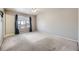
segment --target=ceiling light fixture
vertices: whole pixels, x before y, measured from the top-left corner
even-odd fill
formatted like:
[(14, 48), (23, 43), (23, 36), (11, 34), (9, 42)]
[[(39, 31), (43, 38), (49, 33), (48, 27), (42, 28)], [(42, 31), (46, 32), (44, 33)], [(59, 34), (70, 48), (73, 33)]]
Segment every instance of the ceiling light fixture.
[(38, 9), (36, 8), (32, 8), (32, 12), (34, 13), (38, 12)]

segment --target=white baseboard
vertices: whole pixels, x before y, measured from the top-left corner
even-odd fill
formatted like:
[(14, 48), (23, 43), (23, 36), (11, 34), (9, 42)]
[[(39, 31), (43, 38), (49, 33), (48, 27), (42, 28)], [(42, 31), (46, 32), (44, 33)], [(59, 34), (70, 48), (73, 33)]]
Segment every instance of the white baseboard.
[(4, 37), (4, 38), (15, 35), (14, 33), (9, 33), (11, 34), (6, 34)]

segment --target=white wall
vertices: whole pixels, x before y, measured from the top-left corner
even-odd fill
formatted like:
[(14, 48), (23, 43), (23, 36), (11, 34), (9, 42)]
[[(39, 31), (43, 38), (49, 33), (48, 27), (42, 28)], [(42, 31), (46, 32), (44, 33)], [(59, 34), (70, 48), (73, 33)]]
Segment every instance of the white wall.
[[(2, 33), (3, 35), (2, 30), (3, 26), (2, 28), (3, 24), (3, 20), (2, 22), (3, 18), (2, 19), (0, 14), (0, 46), (1, 46), (3, 39)], [(4, 11), (3, 8), (0, 8), (0, 11)]]
[(31, 16), (32, 20), (32, 31), (36, 31), (36, 16)]
[(5, 26), (6, 25), (5, 27), (6, 33), (5, 37), (12, 35), (16, 34), (15, 33), (15, 24), (14, 26), (15, 22), (15, 16), (14, 15), (10, 13), (6, 13), (6, 18), (5, 16), (6, 20)]
[(77, 28), (78, 24), (77, 26), (78, 22), (78, 17), (77, 13), (78, 15), (78, 10), (76, 9), (71, 9), (65, 8), (67, 9), (62, 8), (54, 9), (55, 8), (52, 8), (48, 9), (40, 9), (39, 15), (37, 15), (37, 27), (38, 31), (52, 33), (50, 34), (63, 36), (73, 39), (78, 39), (78, 26)]

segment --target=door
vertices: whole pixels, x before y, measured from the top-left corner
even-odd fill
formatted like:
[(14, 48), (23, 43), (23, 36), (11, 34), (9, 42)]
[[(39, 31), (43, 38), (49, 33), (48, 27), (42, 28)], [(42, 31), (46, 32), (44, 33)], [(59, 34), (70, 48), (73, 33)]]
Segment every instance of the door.
[(0, 47), (2, 43), (2, 18), (0, 14)]

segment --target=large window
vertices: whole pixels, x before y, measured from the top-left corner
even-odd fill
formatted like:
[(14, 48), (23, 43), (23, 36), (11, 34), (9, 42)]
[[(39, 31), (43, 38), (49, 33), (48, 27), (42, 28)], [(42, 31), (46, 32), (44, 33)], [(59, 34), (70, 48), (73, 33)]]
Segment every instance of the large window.
[(26, 29), (29, 29), (30, 25), (29, 17), (25, 16), (19, 16), (18, 14), (18, 29), (21, 30), (25, 30), (26, 32)]

